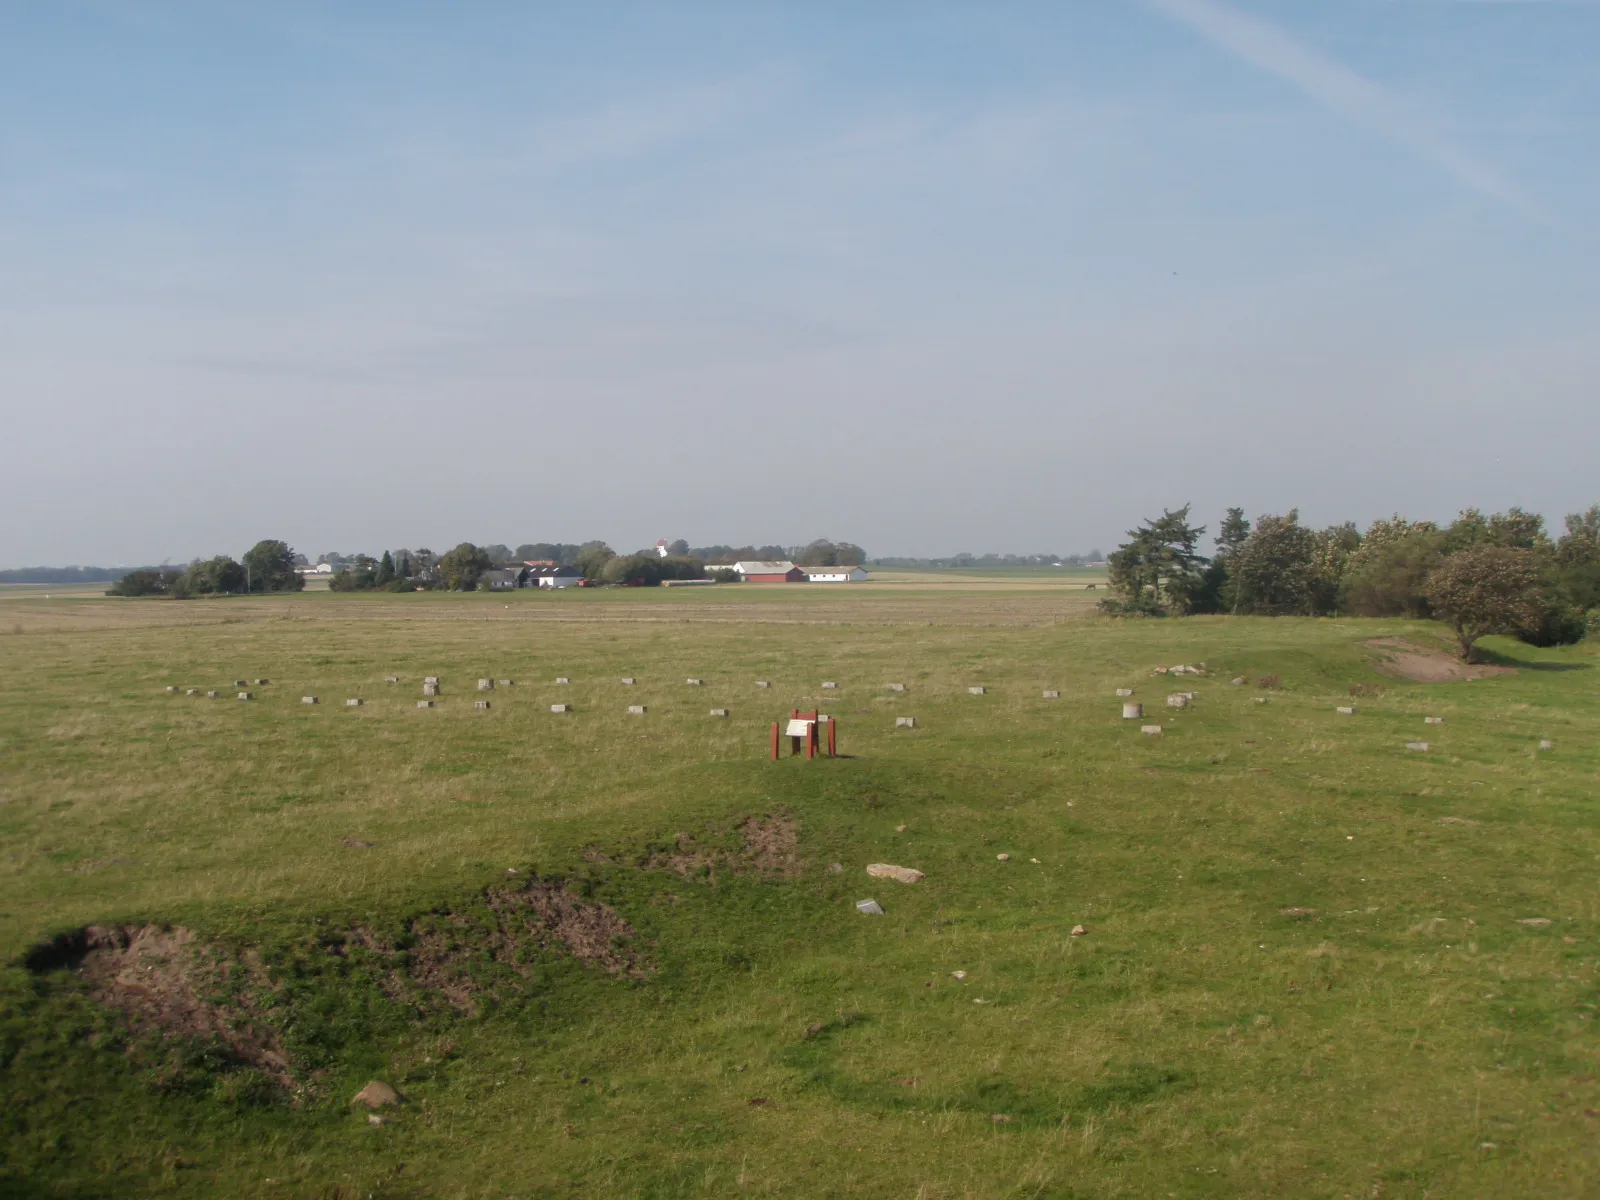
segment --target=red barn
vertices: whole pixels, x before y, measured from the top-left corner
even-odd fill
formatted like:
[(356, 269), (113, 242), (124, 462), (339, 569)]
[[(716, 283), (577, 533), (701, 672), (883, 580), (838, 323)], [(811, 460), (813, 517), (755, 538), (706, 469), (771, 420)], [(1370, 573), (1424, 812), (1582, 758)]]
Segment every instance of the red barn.
[(772, 562), (749, 561), (734, 563), (732, 569), (736, 571), (746, 583), (803, 583), (808, 581), (808, 577), (801, 569), (791, 562), (786, 561)]

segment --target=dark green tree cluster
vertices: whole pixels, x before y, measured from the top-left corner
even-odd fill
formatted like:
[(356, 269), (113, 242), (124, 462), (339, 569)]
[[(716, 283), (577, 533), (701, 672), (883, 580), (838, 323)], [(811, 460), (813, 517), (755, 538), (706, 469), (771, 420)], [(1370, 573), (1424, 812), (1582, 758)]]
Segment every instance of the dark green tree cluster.
[(835, 543), (826, 539), (817, 539), (793, 553), (792, 561), (801, 566), (855, 566), (864, 564), (866, 555), (862, 548), (849, 542)]
[(1566, 518), (1566, 534), (1552, 543), (1541, 516), (1516, 508), (1488, 515), (1466, 509), (1448, 526), (1396, 517), (1374, 522), (1363, 535), (1351, 522), (1318, 530), (1301, 525), (1297, 510), (1246, 520), (1241, 509), (1227, 509), (1209, 561), (1195, 551), (1204, 528), (1191, 526), (1188, 506), (1141, 525), (1109, 559), (1109, 581), (1116, 595), (1101, 606), (1110, 613), (1398, 616), (1442, 619), (1453, 625), (1464, 657), (1472, 655), (1476, 640), (1490, 633), (1513, 635), (1540, 646), (1571, 642), (1583, 637), (1600, 609), (1600, 505)]
[(380, 559), (375, 560), (368, 555), (358, 554), (345, 559), (345, 570), (335, 574), (329, 584), (330, 590), (341, 592), (372, 591), (405, 592), (428, 589), (429, 584), (413, 577), (413, 554), (409, 551), (402, 550), (395, 552), (385, 551)]
[(182, 570), (166, 567), (130, 572), (109, 589), (106, 594), (120, 596), (164, 596), (179, 599), (201, 596), (300, 591), (305, 582), (296, 569), (297, 555), (285, 542), (269, 539), (258, 542), (238, 561), (225, 555), (193, 560)]
[(689, 580), (706, 578), (705, 564), (698, 558), (670, 555), (664, 558), (653, 552), (641, 552), (625, 556), (613, 556), (605, 562), (599, 576), (601, 582), (631, 586), (655, 586), (666, 580)]

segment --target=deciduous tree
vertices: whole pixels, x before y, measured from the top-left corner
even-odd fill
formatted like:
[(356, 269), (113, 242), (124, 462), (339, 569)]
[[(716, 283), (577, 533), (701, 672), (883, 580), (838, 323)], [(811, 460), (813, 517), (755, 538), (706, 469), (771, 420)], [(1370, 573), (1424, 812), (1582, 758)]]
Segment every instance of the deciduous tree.
[(1476, 659), (1476, 642), (1490, 634), (1514, 635), (1539, 623), (1542, 616), (1540, 562), (1535, 552), (1526, 548), (1485, 544), (1467, 547), (1451, 555), (1430, 575), (1426, 595), (1435, 614), (1453, 626), (1462, 658), (1470, 662)]

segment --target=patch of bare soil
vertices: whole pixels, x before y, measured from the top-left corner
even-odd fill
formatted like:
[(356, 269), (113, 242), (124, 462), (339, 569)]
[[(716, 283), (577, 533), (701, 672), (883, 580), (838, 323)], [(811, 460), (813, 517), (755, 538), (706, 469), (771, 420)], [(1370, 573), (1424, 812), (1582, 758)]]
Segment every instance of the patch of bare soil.
[(1515, 673), (1515, 668), (1489, 664), (1466, 663), (1443, 649), (1418, 646), (1399, 637), (1369, 639), (1365, 644), (1377, 652), (1379, 657), (1373, 665), (1379, 673), (1417, 683), (1438, 683), (1476, 679)]
[(654, 849), (639, 862), (643, 868), (672, 870), (685, 878), (705, 878), (714, 884), (718, 868), (735, 873), (754, 873), (764, 878), (795, 878), (803, 872), (804, 863), (799, 854), (799, 824), (791, 815), (781, 812), (762, 816), (749, 816), (736, 828), (743, 841), (738, 850), (701, 842), (692, 834), (679, 832), (672, 847)]
[(634, 946), (635, 931), (623, 917), (607, 905), (574, 895), (558, 880), (532, 880), (522, 886), (492, 890), (485, 895), (487, 913), (434, 912), (410, 922), (404, 953), (393, 943), (360, 926), (345, 934), (345, 950), (358, 947), (387, 961), (378, 978), (385, 993), (401, 1003), (417, 1004), (430, 995), (440, 997), (458, 1012), (468, 1016), (478, 1013), (482, 995), (507, 979), (502, 968), (524, 977), (532, 973), (532, 952), (557, 948), (585, 963), (615, 974), (641, 979), (648, 972)]
[(291, 1070), (278, 1035), (258, 1019), (250, 1000), (251, 990), (266, 990), (271, 986), (259, 964), (232, 958), (183, 927), (142, 926), (90, 927), (40, 946), (27, 958), (27, 965), (35, 972), (70, 967), (88, 984), (94, 1001), (121, 1014), (137, 1035), (192, 1038), (222, 1046), (235, 1061), (257, 1068), (284, 1086), (291, 1084)]

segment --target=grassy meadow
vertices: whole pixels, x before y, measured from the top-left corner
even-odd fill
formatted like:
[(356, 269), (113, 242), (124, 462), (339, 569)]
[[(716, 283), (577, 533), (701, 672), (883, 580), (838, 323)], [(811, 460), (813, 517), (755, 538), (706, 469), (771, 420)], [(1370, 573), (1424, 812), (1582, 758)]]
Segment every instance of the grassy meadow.
[[(1084, 578), (901, 575), (871, 585), (448, 595), (309, 595), (175, 603), (34, 592), (0, 595), (0, 1194), (27, 1197), (1239, 1197), (1585, 1196), (1600, 1193), (1600, 958), (1597, 646), (1544, 650), (1496, 641), (1504, 674), (1429, 685), (1380, 674), (1374, 637), (1441, 646), (1437, 627), (1396, 621), (1212, 618), (1114, 622), (1097, 617)], [(133, 1025), (97, 1000), (73, 953), (38, 949), (87, 925), (182, 928), (232, 973), (201, 976), (193, 1001), (249, 1015), (289, 1064), (277, 1077), (207, 1043)], [(841, 758), (768, 761), (769, 724), (797, 706), (837, 716)], [(505, 893), (532, 880), (590, 939), (507, 923)], [(372, 1115), (349, 1099), (371, 1079), (393, 1084), (405, 1102)], [(1116, 688), (1133, 687), (1159, 737), (1122, 718)], [(865, 875), (879, 861), (926, 872), (910, 886)], [(417, 709), (424, 674), (443, 679), (436, 708)], [(1161, 677), (1156, 665), (1204, 662), (1204, 677)], [(477, 678), (513, 679), (474, 710)]]

